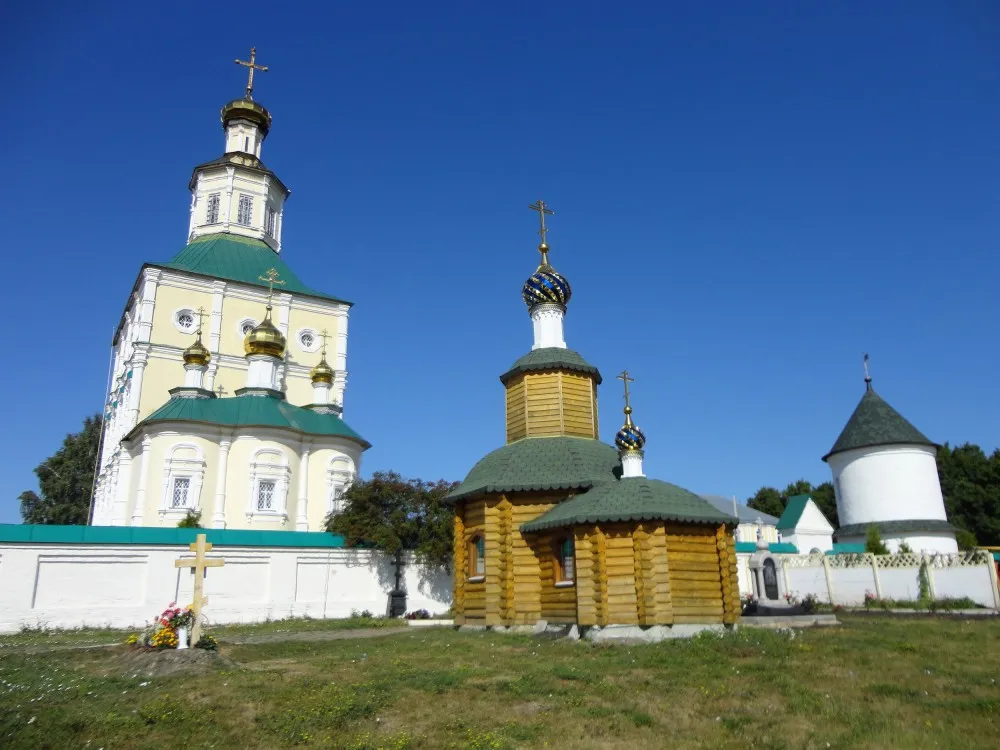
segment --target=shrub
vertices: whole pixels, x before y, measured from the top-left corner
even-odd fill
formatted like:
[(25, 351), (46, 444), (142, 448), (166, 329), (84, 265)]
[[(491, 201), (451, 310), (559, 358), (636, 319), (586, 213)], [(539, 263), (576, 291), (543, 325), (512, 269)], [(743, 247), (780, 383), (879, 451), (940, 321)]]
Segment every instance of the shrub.
[(200, 637), (198, 642), (193, 647), (210, 651), (214, 651), (218, 649), (218, 642), (212, 635), (205, 634)]
[(188, 510), (188, 511), (184, 518), (179, 521), (177, 525), (178, 528), (202, 528), (201, 523), (201, 510)]
[(898, 545), (897, 554), (913, 554), (913, 550), (905, 540)]
[(978, 545), (976, 536), (972, 532), (962, 529), (957, 531), (955, 535), (956, 541), (960, 550), (968, 550), (975, 549)]
[(870, 525), (867, 530), (865, 545), (865, 552), (878, 555), (885, 555), (889, 554), (889, 550), (883, 542), (878, 529), (875, 525)]

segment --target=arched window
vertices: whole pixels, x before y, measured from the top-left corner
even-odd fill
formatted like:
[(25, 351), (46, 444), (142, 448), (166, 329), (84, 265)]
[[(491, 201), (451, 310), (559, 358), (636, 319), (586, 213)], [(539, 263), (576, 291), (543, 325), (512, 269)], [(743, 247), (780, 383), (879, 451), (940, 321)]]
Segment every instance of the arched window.
[(575, 578), (575, 568), (574, 545), (572, 537), (563, 537), (556, 540), (554, 550), (555, 570), (555, 585), (560, 586), (569, 586), (574, 584)]
[(343, 510), (343, 496), (352, 483), (354, 478), (353, 463), (350, 458), (338, 455), (330, 459), (327, 468), (327, 513), (333, 512), (338, 513)]
[(255, 518), (272, 518), (283, 522), (287, 521), (287, 513), (286, 498), (291, 474), (284, 452), (276, 448), (261, 448), (254, 452), (250, 466), (250, 491), (246, 515), (248, 521), (252, 523)]
[(161, 517), (169, 514), (183, 516), (190, 510), (200, 509), (200, 493), (204, 478), (206, 462), (202, 450), (194, 443), (182, 442), (171, 446), (163, 466), (162, 497), (159, 512)]
[(469, 575), (470, 579), (482, 579), (485, 575), (485, 543), (484, 538), (480, 535), (475, 535), (469, 540), (468, 551)]

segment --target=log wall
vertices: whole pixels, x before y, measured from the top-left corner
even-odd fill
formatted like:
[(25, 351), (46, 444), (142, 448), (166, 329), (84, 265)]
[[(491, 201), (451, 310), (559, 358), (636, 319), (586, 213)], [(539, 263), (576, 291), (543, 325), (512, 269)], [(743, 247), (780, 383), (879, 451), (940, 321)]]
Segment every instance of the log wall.
[(665, 524), (673, 623), (722, 623), (724, 612), (721, 565), (715, 527), (680, 524)]
[(598, 433), (596, 387), (592, 376), (560, 371), (536, 373), (527, 373), (509, 380), (506, 387), (506, 436), (509, 443), (527, 436), (574, 436), (596, 438)]
[(577, 594), (575, 586), (557, 586), (556, 573), (556, 543), (568, 536), (565, 530), (557, 530), (550, 533), (533, 535), (532, 544), (538, 559), (540, 578), (541, 619), (555, 623), (577, 623)]

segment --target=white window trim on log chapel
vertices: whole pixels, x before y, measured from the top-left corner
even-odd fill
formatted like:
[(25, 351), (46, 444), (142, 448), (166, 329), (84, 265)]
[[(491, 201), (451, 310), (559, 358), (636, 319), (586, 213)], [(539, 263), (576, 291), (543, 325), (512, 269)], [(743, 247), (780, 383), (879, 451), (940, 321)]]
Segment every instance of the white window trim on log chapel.
[[(250, 70), (245, 96), (227, 103), (220, 112), (226, 147), (223, 156), (195, 167), (189, 185), (191, 198), (187, 244), (168, 261), (143, 263), (129, 296), (113, 340), (111, 373), (91, 518), (91, 525), (171, 527), (194, 510), (205, 527), (300, 531), (321, 531), (337, 497), (358, 473), (362, 453), (371, 445), (344, 421), (348, 319), (352, 303), (307, 285), (282, 258), (283, 207), (290, 190), (261, 160), (262, 145), (272, 127), (271, 113), (253, 98), (253, 73), (265, 71), (252, 49), (249, 61), (236, 61)], [(262, 482), (274, 482), (270, 509), (260, 510), (256, 503)], [(177, 480), (187, 480), (185, 505), (173, 506)]]

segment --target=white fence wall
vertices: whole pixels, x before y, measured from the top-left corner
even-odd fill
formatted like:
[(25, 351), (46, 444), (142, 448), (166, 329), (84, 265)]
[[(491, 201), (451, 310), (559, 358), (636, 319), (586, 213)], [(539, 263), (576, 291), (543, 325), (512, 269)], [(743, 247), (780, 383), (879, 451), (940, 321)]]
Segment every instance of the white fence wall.
[[(921, 565), (926, 563), (932, 597), (936, 599), (968, 597), (981, 606), (1000, 609), (1000, 591), (997, 586), (997, 574), (991, 555), (982, 551), (964, 553), (927, 555), (905, 554), (876, 556), (869, 554), (825, 555), (774, 555), (780, 559), (787, 591), (801, 598), (813, 593), (820, 601), (847, 606), (863, 605), (866, 592), (871, 592), (881, 599), (914, 600), (919, 598), (919, 578)], [(738, 557), (738, 572), (741, 595), (753, 593), (749, 569), (750, 554), (740, 553)]]
[[(143, 626), (173, 601), (185, 606), (192, 598), (193, 572), (175, 567), (175, 559), (194, 556), (186, 546), (159, 545), (15, 544), (0, 544), (0, 632), (14, 632), (25, 626), (63, 628), (88, 626), (130, 628)], [(234, 547), (216, 545), (208, 557), (224, 557), (225, 566), (208, 569), (204, 588), (209, 600), (204, 612), (210, 623), (256, 622), (293, 616), (324, 618), (348, 617), (353, 610), (368, 610), (377, 615), (386, 614), (395, 569), (382, 553), (338, 548)], [(445, 612), (451, 605), (452, 576), (441, 569), (426, 569), (412, 563), (404, 567), (408, 610), (426, 609), (433, 613)]]

